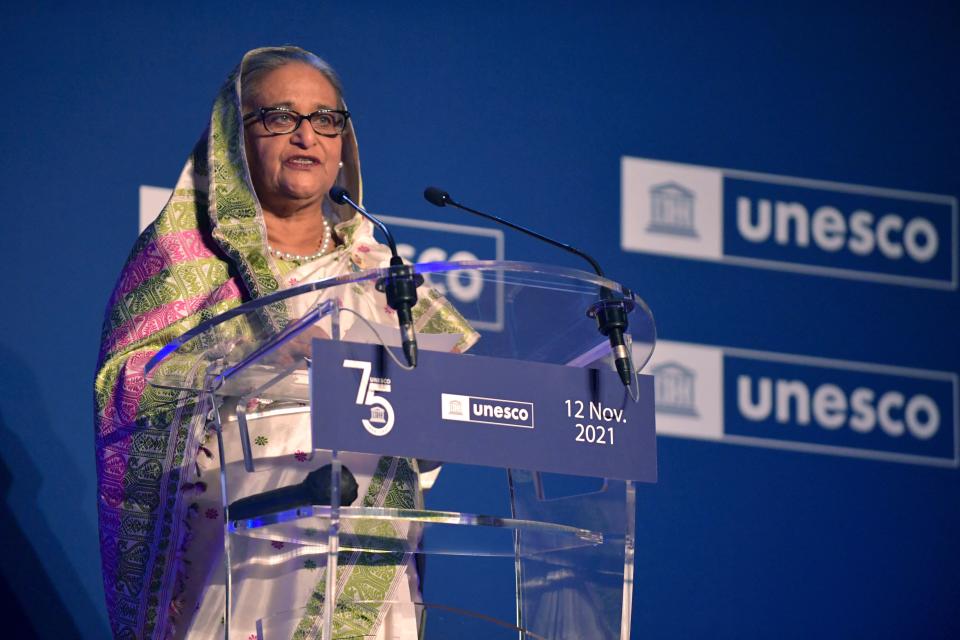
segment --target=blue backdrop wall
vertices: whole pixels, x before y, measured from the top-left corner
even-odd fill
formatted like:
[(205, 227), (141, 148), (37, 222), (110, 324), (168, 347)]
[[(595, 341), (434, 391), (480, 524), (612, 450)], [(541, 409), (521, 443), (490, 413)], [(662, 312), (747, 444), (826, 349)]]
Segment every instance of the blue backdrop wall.
[[(896, 2), (876, 6), (858, 2), (485, 3), (457, 8), (436, 2), (403, 7), (390, 3), (221, 3), (69, 7), (40, 3), (7, 9), (0, 30), (4, 85), (2, 135), (4, 208), (0, 252), (7, 261), (4, 311), (0, 321), (0, 478), (3, 540), (1, 598), (18, 606), (10, 626), (45, 637), (107, 637), (97, 545), (91, 387), (104, 303), (137, 232), (139, 185), (171, 186), (202, 128), (217, 87), (247, 48), (293, 42), (325, 56), (341, 72), (360, 138), (368, 207), (383, 213), (440, 220), (419, 195), (426, 184), (441, 184), (461, 199), (572, 242), (604, 259), (608, 274), (636, 289), (654, 309), (661, 337), (670, 342), (727, 348), (726, 356), (768, 352), (909, 369), (911, 379), (941, 381), (937, 391), (908, 385), (900, 391), (934, 397), (939, 420), (933, 462), (864, 454), (848, 426), (814, 441), (825, 447), (740, 446), (754, 440), (733, 438), (735, 388), (725, 389), (726, 412), (701, 416), (723, 438), (660, 437), (660, 483), (640, 491), (634, 635), (639, 637), (960, 637), (960, 474), (956, 466), (957, 374), (960, 364), (955, 195), (960, 194), (959, 14), (956, 3)], [(631, 248), (620, 227), (630, 216), (620, 169), (624, 156), (939, 194), (937, 263), (946, 275), (938, 286), (669, 255)], [(542, 246), (507, 235), (506, 258), (578, 265)], [(904, 455), (926, 445), (910, 435), (885, 440), (877, 427), (875, 449)], [(857, 364), (850, 380), (815, 371), (809, 384), (879, 385)], [(793, 421), (779, 440), (805, 440), (821, 426)], [(753, 377), (803, 377), (776, 358)], [(732, 205), (722, 211), (729, 231), (735, 221)], [(774, 262), (793, 258), (767, 245)], [(820, 204), (845, 205), (820, 191)], [(913, 417), (930, 426), (930, 409)], [(840, 267), (854, 259), (840, 250)]]

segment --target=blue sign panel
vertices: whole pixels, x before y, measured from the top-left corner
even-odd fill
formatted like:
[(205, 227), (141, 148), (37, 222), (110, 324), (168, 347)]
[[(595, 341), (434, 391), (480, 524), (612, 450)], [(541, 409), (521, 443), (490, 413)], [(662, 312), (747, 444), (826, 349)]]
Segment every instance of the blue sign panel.
[(955, 461), (957, 446), (957, 419), (954, 400), (955, 380), (925, 372), (915, 375), (883, 371), (879, 366), (874, 370), (821, 366), (724, 355), (724, 434), (768, 441), (799, 442), (830, 449), (903, 455), (904, 459)]
[(947, 284), (953, 281), (955, 254), (954, 205), (943, 198), (899, 197), (849, 189), (833, 189), (725, 176), (723, 180), (723, 251), (726, 256), (805, 266), (835, 272), (846, 271), (873, 274), (879, 278), (898, 278)]
[(640, 376), (640, 400), (636, 403), (629, 397), (615, 372), (477, 356), (421, 352), (416, 370), (402, 371), (378, 345), (313, 340), (313, 362), (326, 364), (312, 370), (312, 405), (324, 409), (313, 413), (313, 444), (317, 448), (409, 457), (478, 465), (647, 482), (656, 482), (657, 475), (652, 376)]

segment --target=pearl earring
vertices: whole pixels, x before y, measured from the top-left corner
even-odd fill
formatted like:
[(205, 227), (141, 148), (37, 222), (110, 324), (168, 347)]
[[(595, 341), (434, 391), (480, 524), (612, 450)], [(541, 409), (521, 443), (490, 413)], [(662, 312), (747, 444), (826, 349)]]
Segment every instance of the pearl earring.
[(338, 165), (340, 169), (341, 168), (342, 169), (344, 165), (343, 161), (340, 161)]

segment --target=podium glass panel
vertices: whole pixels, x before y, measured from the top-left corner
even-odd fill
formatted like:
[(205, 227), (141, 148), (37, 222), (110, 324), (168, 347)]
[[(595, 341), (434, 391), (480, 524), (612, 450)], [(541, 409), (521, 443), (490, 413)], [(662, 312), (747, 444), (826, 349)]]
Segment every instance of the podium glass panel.
[[(311, 384), (330, 363), (311, 362), (310, 341), (315, 338), (398, 345), (397, 327), (368, 322), (369, 310), (350, 300), (381, 300), (375, 284), (389, 272), (382, 268), (305, 284), (244, 304), (195, 328), (163, 348), (147, 365), (147, 380), (155, 386), (193, 390), (215, 405), (224, 514), (225, 638), (293, 638), (442, 637), (629, 638), (634, 548), (634, 483), (622, 480), (576, 480), (510, 468), (501, 492), (502, 506), (490, 511), (472, 507), (470, 496), (457, 497), (456, 504), (424, 505), (422, 486), (432, 479), (426, 461), (313, 448), (310, 417)], [(640, 297), (616, 283), (581, 271), (527, 263), (479, 261), (413, 265), (426, 280), (418, 293), (427, 305), (451, 304), (480, 335), (470, 345), (435, 318), (415, 325), (421, 350), (451, 350), (511, 360), (578, 366), (601, 359), (610, 349), (591, 314), (602, 299), (623, 305), (628, 315), (635, 371), (647, 362), (656, 339), (653, 317)], [(467, 605), (424, 599), (425, 566), (442, 575), (443, 563), (471, 565), (466, 575), (500, 572), (498, 589), (511, 593), (513, 611), (486, 610), (480, 599)]]

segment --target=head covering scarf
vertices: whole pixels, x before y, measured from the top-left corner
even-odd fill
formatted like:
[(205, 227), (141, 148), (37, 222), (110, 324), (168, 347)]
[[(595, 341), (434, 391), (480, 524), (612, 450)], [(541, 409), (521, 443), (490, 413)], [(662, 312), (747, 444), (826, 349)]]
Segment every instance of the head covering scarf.
[[(241, 72), (246, 59), (267, 49), (249, 51), (219, 91), (214, 103), (209, 125), (184, 166), (171, 198), (156, 220), (139, 236), (108, 302), (95, 380), (96, 454), (101, 555), (106, 599), (113, 635), (117, 638), (166, 638), (171, 632), (179, 614), (176, 595), (183, 588), (177, 562), (190, 540), (189, 501), (182, 490), (201, 446), (207, 406), (196, 393), (157, 389), (145, 383), (144, 365), (160, 348), (189, 329), (245, 302), (282, 289), (274, 259), (268, 254), (264, 218), (251, 181), (245, 155), (241, 109)], [(350, 121), (343, 135), (342, 168), (336, 182), (361, 199), (360, 165), (354, 130)], [(284, 302), (265, 307), (266, 321), (279, 328), (285, 325), (290, 314)], [(326, 213), (347, 221), (354, 213), (327, 200)], [(459, 316), (453, 322), (466, 332), (471, 332)], [(304, 52), (294, 46), (270, 49)]]

